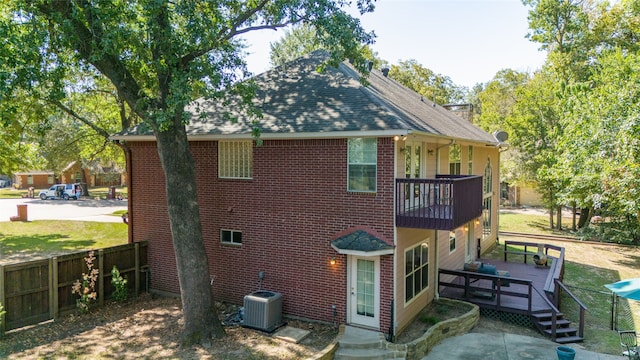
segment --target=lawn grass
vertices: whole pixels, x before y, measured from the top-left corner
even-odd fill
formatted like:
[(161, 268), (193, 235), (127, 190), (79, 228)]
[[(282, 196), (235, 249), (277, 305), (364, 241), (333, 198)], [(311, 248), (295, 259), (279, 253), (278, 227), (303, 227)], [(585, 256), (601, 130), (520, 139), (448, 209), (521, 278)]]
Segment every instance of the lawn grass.
[(11, 255), (23, 252), (42, 254), (69, 252), (108, 247), (127, 243), (128, 239), (127, 225), (120, 222), (98, 222), (76, 221), (44, 220), (25, 222), (3, 222), (0, 232), (0, 255)]
[[(22, 189), (18, 190), (11, 188), (2, 188), (0, 191), (0, 199), (12, 199), (21, 198), (28, 193), (28, 189)], [(88, 189), (91, 198), (107, 199), (107, 196), (109, 187), (93, 187)], [(115, 188), (117, 193), (117, 194), (121, 194), (124, 198), (128, 197), (128, 188), (125, 186)], [(34, 191), (35, 195), (33, 196), (37, 197), (39, 191), (45, 189), (35, 189)]]
[(514, 232), (543, 235), (553, 235), (574, 236), (570, 229), (572, 225), (572, 217), (562, 217), (562, 226), (567, 230), (555, 230), (549, 229), (549, 216), (547, 215), (526, 214), (511, 212), (507, 210), (501, 210), (499, 217), (499, 231)]
[[(9, 188), (4, 188), (0, 189), (0, 199), (12, 199), (21, 198), (27, 194), (29, 190), (23, 189), (25, 190), (18, 190), (8, 187)], [(37, 191), (36, 194), (37, 196)]]

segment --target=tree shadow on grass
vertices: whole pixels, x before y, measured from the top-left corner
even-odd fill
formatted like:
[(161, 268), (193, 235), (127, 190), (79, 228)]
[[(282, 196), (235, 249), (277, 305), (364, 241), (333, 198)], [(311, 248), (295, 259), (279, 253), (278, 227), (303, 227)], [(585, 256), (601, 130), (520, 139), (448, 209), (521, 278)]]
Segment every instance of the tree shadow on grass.
[(69, 235), (63, 234), (49, 234), (27, 235), (8, 235), (0, 234), (0, 256), (11, 255), (24, 252), (33, 253), (65, 252), (77, 250), (81, 250), (89, 248), (96, 243), (94, 240), (72, 239)]

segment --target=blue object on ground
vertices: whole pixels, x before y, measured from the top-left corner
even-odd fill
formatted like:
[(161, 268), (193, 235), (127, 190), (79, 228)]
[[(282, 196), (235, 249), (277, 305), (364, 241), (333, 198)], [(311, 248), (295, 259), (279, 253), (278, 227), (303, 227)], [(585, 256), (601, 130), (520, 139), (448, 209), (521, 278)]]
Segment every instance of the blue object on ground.
[(559, 360), (574, 360), (576, 352), (573, 348), (568, 347), (564, 346), (558, 346), (556, 349), (557, 354)]

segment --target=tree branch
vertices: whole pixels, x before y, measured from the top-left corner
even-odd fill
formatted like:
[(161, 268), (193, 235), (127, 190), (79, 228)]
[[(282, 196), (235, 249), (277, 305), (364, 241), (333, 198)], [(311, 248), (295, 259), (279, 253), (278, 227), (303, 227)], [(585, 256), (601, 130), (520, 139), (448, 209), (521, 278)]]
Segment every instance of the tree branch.
[(91, 121), (83, 117), (57, 100), (53, 100), (47, 99), (46, 101), (54, 105), (60, 109), (74, 118), (80, 121), (84, 124), (88, 126), (98, 134), (107, 139), (110, 137), (110, 133), (96, 125)]
[(58, 15), (71, 24), (76, 34), (69, 39), (81, 57), (81, 58), (94, 66), (112, 82), (120, 94), (135, 112), (142, 118), (144, 117), (145, 108), (141, 108), (140, 104), (145, 102), (140, 100), (149, 100), (117, 54), (111, 53), (100, 47), (102, 39), (85, 26), (82, 22), (75, 18), (73, 6), (72, 2), (62, 1), (53, 1), (44, 3), (38, 5), (38, 9), (48, 20), (53, 21)]
[(249, 32), (254, 30), (269, 29), (275, 30), (301, 21), (306, 18), (302, 17), (295, 21), (287, 21), (283, 23), (250, 27), (238, 30), (238, 27), (265, 7), (269, 0), (263, 0), (253, 8), (239, 14), (235, 20), (231, 22), (231, 25), (220, 30), (216, 36), (218, 38), (218, 42), (204, 48), (196, 50), (183, 56), (180, 61), (180, 65), (183, 69), (193, 60), (213, 50), (216, 46), (220, 42), (229, 40), (237, 35)]

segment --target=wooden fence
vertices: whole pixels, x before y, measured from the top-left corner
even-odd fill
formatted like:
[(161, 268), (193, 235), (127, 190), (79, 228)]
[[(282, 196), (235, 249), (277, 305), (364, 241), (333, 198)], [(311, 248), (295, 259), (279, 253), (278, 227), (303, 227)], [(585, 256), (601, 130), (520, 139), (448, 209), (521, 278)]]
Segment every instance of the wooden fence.
[[(6, 312), (0, 322), (0, 337), (6, 331), (41, 322), (75, 311), (77, 295), (72, 294), (72, 284), (88, 271), (84, 259), (89, 251), (84, 251), (45, 259), (0, 266), (0, 301)], [(144, 286), (147, 262), (147, 243), (132, 243), (94, 251), (95, 259), (93, 265), (99, 272), (96, 288), (98, 305), (102, 306), (105, 299), (109, 299), (114, 289), (111, 283), (111, 270), (115, 265), (123, 277), (127, 276), (129, 294), (136, 295)]]

